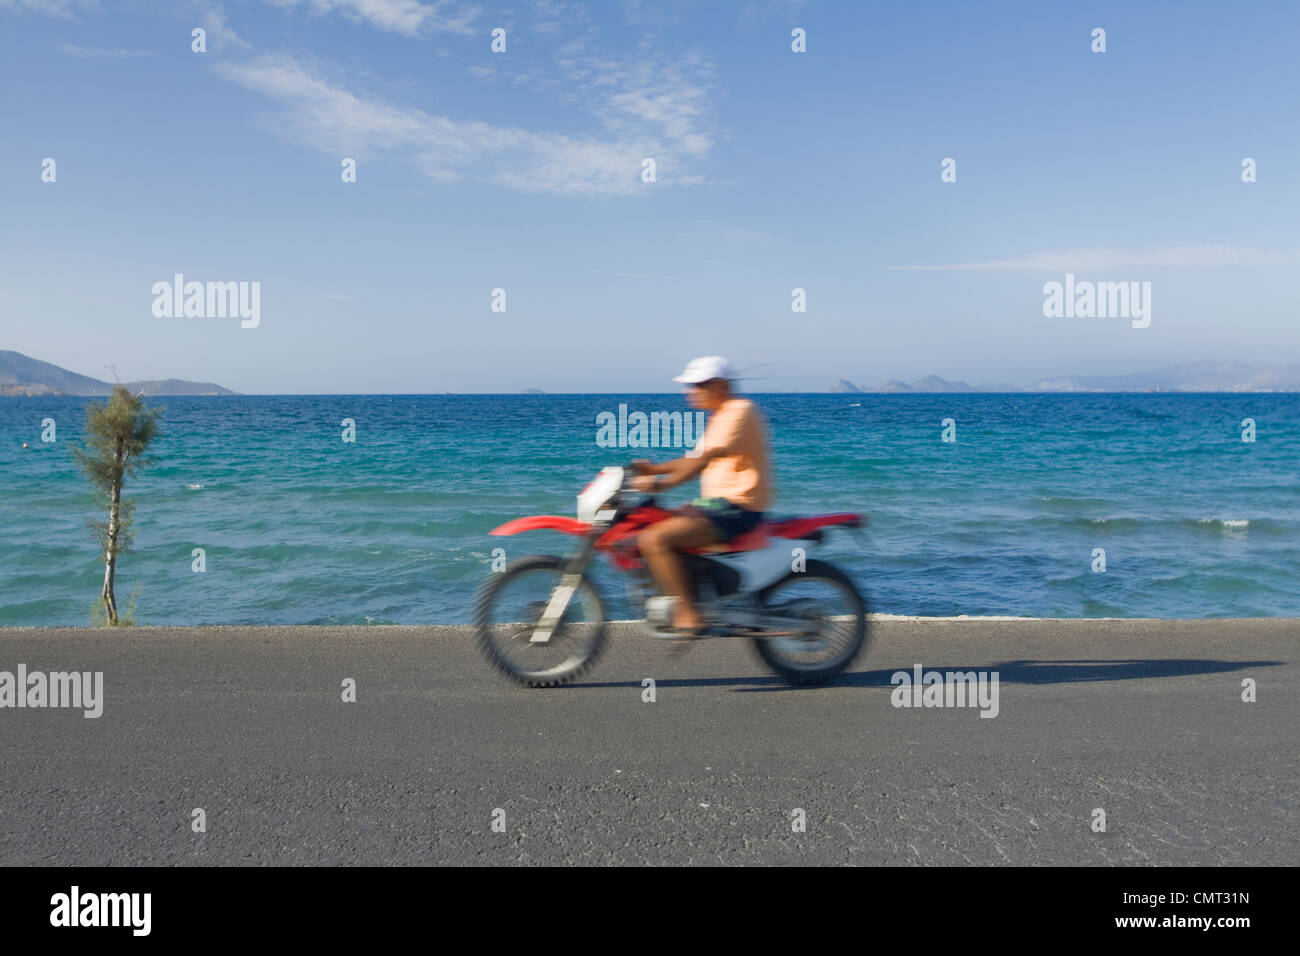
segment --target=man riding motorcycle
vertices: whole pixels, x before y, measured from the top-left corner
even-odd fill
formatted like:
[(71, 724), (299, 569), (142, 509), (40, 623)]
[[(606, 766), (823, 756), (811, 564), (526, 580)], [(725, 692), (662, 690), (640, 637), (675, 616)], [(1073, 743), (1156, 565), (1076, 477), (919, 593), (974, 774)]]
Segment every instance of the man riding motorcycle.
[[(771, 497), (766, 426), (756, 406), (733, 392), (733, 373), (724, 358), (713, 356), (693, 360), (676, 380), (690, 387), (689, 404), (713, 414), (691, 453), (664, 465), (637, 461), (632, 468), (605, 466), (578, 495), (576, 516), (537, 514), (516, 518), (490, 531), (503, 537), (533, 531), (560, 531), (574, 539), (569, 553), (513, 556), (508, 567), (492, 569), (475, 599), (475, 642), (493, 666), (513, 680), (531, 687), (556, 686), (584, 674), (599, 654), (609, 629), (608, 604), (589, 568), (597, 556), (607, 557), (614, 571), (626, 575), (629, 605), (650, 637), (719, 637), (748, 639), (765, 663), (792, 685), (824, 684), (848, 667), (869, 641), (868, 604), (850, 577), (834, 564), (808, 556), (832, 529), (862, 527), (865, 517), (852, 511), (774, 519), (763, 515)], [(670, 510), (643, 496), (698, 476), (704, 496), (683, 509)]]
[(703, 634), (703, 619), (696, 609), (679, 550), (728, 542), (759, 525), (771, 497), (766, 427), (762, 414), (752, 401), (738, 396), (733, 389), (734, 374), (726, 359), (716, 355), (693, 359), (675, 380), (687, 387), (687, 402), (694, 408), (707, 410), (712, 416), (702, 436), (687, 455), (661, 465), (642, 460), (632, 463), (638, 474), (630, 482), (635, 490), (652, 493), (673, 487), (700, 475), (701, 497), (641, 533), (638, 546), (662, 594), (676, 599), (672, 620), (676, 631), (691, 638)]

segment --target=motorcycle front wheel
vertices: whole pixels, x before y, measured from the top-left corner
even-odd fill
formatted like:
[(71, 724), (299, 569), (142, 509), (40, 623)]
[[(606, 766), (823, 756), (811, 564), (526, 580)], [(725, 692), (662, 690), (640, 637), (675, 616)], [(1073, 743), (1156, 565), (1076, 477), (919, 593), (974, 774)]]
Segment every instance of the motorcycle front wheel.
[(604, 643), (605, 621), (604, 602), (589, 578), (583, 575), (550, 639), (544, 642), (532, 641), (537, 625), (562, 577), (563, 559), (547, 555), (534, 555), (512, 562), (505, 571), (492, 573), (479, 592), (475, 614), (475, 642), (492, 666), (516, 682), (533, 687), (555, 686), (577, 678), (594, 663)]
[(765, 663), (790, 683), (802, 685), (827, 683), (846, 668), (869, 642), (866, 601), (846, 575), (836, 567), (822, 561), (808, 560), (804, 571), (792, 572), (760, 592), (764, 614), (783, 622), (774, 630), (781, 630), (789, 623), (795, 623), (799, 634), (754, 638), (756, 650)]

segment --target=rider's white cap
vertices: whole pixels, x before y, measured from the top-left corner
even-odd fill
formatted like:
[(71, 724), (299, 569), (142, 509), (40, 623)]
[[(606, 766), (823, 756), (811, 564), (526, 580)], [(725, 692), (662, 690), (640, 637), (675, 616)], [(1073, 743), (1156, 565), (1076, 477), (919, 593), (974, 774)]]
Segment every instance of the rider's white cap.
[(682, 374), (672, 379), (676, 382), (683, 384), (695, 384), (715, 379), (721, 379), (730, 380), (733, 376), (733, 371), (728, 361), (720, 356), (706, 356), (693, 359), (688, 364)]

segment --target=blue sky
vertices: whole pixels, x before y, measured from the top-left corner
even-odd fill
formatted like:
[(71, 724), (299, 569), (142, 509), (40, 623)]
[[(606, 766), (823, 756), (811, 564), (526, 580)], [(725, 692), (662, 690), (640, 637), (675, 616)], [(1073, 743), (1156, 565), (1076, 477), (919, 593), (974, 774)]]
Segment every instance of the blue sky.
[[(406, 0), (182, 0), (166, 3), (0, 0), (0, 333), (0, 345), (90, 375), (215, 381), (243, 392), (661, 391), (690, 356), (721, 353), (754, 372), (753, 390), (821, 390), (842, 376), (864, 383), (934, 374), (976, 382), (1022, 382), (1055, 375), (1123, 373), (1191, 361), (1299, 362), (1300, 6), (1288, 3), (1101, 3), (559, 2), (471, 3)], [(1151, 327), (1138, 330), (1122, 319), (1045, 319), (1042, 286), (1069, 272), (1085, 280), (1151, 282)], [(247, 330), (231, 318), (155, 318), (151, 287), (179, 272), (188, 280), (261, 282), (261, 324)], [(342, 158), (357, 159), (357, 183), (340, 181)], [(207, 53), (191, 52), (192, 28), (207, 30)], [(957, 182), (940, 182), (940, 162), (956, 159)], [(642, 158), (655, 158), (657, 182), (641, 182)], [(507, 312), (491, 312), (492, 289), (506, 289)], [(1240, 181), (1244, 157), (1257, 161), (1257, 182)], [(791, 52), (793, 28), (806, 30), (807, 53)], [(793, 288), (806, 289), (807, 312), (791, 312)], [(1093, 28), (1106, 29), (1106, 53), (1091, 52)], [(56, 182), (41, 182), (43, 158), (56, 160)], [(491, 52), (496, 27), (506, 30), (506, 53)]]

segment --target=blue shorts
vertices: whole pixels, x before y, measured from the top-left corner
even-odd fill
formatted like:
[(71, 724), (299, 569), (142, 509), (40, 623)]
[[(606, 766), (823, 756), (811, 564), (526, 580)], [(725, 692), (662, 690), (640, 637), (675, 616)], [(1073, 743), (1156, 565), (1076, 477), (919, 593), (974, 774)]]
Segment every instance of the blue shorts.
[(682, 509), (684, 513), (707, 519), (713, 526), (719, 537), (719, 542), (728, 542), (752, 530), (762, 521), (763, 513), (743, 508), (723, 498), (698, 498)]

